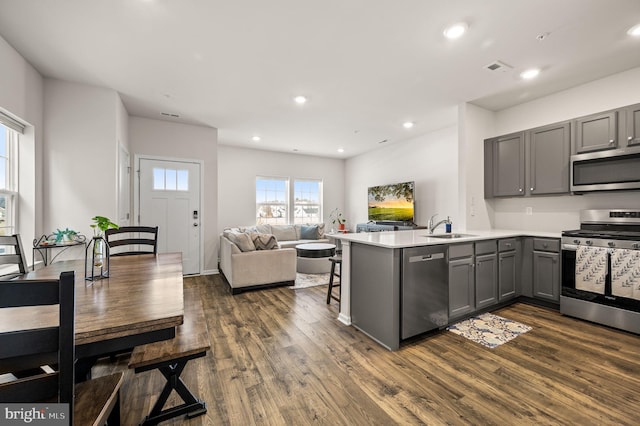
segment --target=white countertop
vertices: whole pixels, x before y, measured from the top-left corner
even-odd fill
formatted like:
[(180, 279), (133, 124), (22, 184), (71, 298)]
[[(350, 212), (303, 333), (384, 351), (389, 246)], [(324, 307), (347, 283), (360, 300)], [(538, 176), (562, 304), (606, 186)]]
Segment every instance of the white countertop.
[[(452, 233), (466, 235), (459, 238), (437, 238), (429, 234), (427, 229), (419, 229), (417, 230), (390, 231), (337, 234), (329, 234), (326, 236), (344, 241), (354, 242), (389, 248), (399, 248), (467, 242), (471, 242), (490, 239), (496, 239), (514, 237), (522, 237), (561, 238), (561, 233), (515, 230), (501, 230), (497, 229), (489, 230), (481, 230), (457, 231)], [(437, 232), (433, 235), (446, 235), (443, 233)]]

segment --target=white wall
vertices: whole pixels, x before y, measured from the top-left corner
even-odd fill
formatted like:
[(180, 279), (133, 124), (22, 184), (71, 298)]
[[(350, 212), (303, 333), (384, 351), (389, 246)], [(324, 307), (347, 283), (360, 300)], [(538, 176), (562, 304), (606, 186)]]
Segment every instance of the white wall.
[[(116, 165), (117, 145), (117, 120), (119, 97), (115, 91), (108, 89), (52, 79), (45, 79), (44, 114), (45, 135), (44, 148), (44, 227), (47, 234), (58, 228), (62, 229), (69, 227), (90, 237), (93, 232), (90, 226), (95, 215), (107, 216), (112, 219), (116, 219), (117, 181)], [(75, 257), (82, 256), (77, 252)]]
[(338, 208), (344, 212), (344, 189), (345, 185), (344, 166), (344, 160), (295, 154), (283, 153), (225, 146), (220, 145), (218, 150), (219, 156), (219, 219), (218, 224), (220, 231), (227, 227), (252, 225), (256, 223), (255, 212), (256, 203), (255, 192), (255, 180), (257, 176), (287, 177), (291, 180), (296, 179), (317, 179), (323, 181), (323, 221), (328, 222), (331, 210)]
[(416, 224), (425, 226), (431, 215), (438, 213), (438, 220), (444, 219), (447, 215), (451, 216), (454, 231), (460, 228), (465, 221), (459, 213), (458, 184), (458, 126), (450, 126), (406, 141), (396, 143), (346, 160), (345, 178), (346, 184), (346, 204), (345, 209), (350, 228), (354, 232), (356, 223), (367, 223), (367, 188), (372, 186), (410, 181), (415, 181)]
[(495, 113), (471, 104), (464, 104), (459, 106), (459, 146), (460, 168), (459, 172), (460, 180), (460, 213), (465, 219), (466, 230), (484, 230), (492, 228), (494, 215), (492, 204), (484, 202), (484, 140), (496, 133), (494, 132)]
[(42, 180), (43, 110), (43, 80), (39, 73), (16, 51), (0, 36), (0, 61), (3, 76), (0, 80), (0, 109), (23, 122), (29, 124), (20, 139), (19, 154), (19, 182), (20, 186), (19, 215), (17, 219), (18, 229), (30, 262), (31, 261), (30, 250), (32, 240), (43, 232)]
[(175, 159), (198, 160), (203, 162), (203, 186), (202, 190), (204, 197), (201, 201), (201, 218), (204, 256), (203, 273), (217, 271), (218, 231), (216, 225), (218, 221), (218, 170), (217, 129), (208, 127), (183, 124), (131, 116), (129, 120), (129, 144), (131, 149), (130, 154), (132, 159), (137, 155), (145, 155)]
[[(475, 116), (469, 126), (495, 126), (495, 132), (484, 137), (490, 137), (528, 129), (632, 104), (640, 103), (640, 67), (617, 74), (498, 112)], [(631, 191), (611, 193), (594, 193), (586, 195), (569, 195), (549, 197), (534, 197), (499, 199), (494, 199), (487, 202), (486, 211), (493, 212), (494, 227), (506, 229), (537, 230), (556, 232), (579, 227), (579, 210), (597, 208), (640, 208), (640, 193)], [(482, 170), (478, 168), (468, 170), (467, 181), (483, 180)], [(525, 215), (526, 207), (532, 207), (533, 215)], [(482, 143), (479, 134), (477, 143)]]

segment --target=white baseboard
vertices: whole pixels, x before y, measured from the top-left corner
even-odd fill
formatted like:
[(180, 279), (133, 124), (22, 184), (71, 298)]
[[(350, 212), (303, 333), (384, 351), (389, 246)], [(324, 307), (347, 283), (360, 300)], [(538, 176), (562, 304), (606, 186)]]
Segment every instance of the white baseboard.
[(351, 325), (351, 320), (350, 316), (345, 315), (341, 313), (340, 313), (338, 317), (338, 320), (346, 325)]

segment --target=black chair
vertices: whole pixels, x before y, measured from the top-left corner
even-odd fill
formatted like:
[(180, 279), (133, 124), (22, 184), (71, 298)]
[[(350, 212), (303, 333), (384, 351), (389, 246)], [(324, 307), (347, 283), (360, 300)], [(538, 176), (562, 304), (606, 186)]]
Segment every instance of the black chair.
[[(102, 377), (75, 385), (74, 374), (75, 353), (74, 334), (75, 301), (74, 292), (74, 272), (63, 272), (58, 280), (36, 280), (0, 281), (0, 309), (9, 308), (18, 308), (11, 311), (12, 316), (24, 315), (27, 319), (35, 316), (28, 307), (42, 307), (48, 305), (59, 305), (59, 325), (0, 333), (0, 375), (3, 375), (3, 381), (0, 385), (0, 403), (50, 403), (55, 402), (69, 404), (69, 424), (77, 425), (94, 424), (119, 424), (120, 411), (119, 406), (119, 392), (123, 379), (122, 373)], [(44, 365), (55, 366), (57, 370), (39, 368)]]
[(158, 227), (138, 226), (124, 226), (117, 229), (109, 229), (105, 231), (105, 236), (110, 249), (110, 256), (120, 256), (150, 253), (157, 254), (157, 241)]
[(10, 236), (0, 236), (0, 280), (7, 280), (27, 273), (27, 263), (22, 246), (21, 239), (19, 234), (15, 234)]
[[(342, 269), (342, 259), (341, 254), (328, 258), (331, 263), (330, 279), (329, 282), (327, 296), (327, 304), (329, 304), (332, 298), (337, 301), (340, 302), (340, 297), (333, 295), (333, 287), (340, 287), (340, 284), (334, 284), (334, 277), (341, 277)], [(339, 268), (339, 272), (336, 272), (336, 264)]]

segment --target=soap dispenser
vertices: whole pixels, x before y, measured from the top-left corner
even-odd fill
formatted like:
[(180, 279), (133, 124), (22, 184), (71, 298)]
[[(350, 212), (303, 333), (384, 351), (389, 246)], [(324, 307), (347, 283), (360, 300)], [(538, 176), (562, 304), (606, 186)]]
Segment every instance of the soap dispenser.
[(449, 217), (450, 216), (447, 216), (447, 220), (445, 223), (445, 232), (447, 233), (451, 233), (452, 231), (452, 223)]

